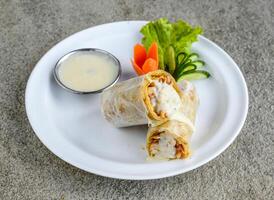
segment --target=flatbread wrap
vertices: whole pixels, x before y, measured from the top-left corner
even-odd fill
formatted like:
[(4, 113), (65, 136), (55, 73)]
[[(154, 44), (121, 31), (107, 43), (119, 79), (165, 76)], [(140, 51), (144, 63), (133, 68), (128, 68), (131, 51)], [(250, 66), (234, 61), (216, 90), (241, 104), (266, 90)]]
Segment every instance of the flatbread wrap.
[[(149, 127), (147, 135), (146, 148), (150, 159), (159, 160), (182, 159), (188, 158), (191, 154), (190, 145), (189, 146), (191, 136), (194, 130), (195, 118), (197, 109), (199, 102), (197, 94), (195, 89), (193, 85), (189, 82), (185, 81), (182, 90), (182, 98), (183, 108), (182, 113), (187, 120), (171, 120), (157, 126)], [(191, 121), (192, 125), (188, 122)]]
[[(182, 107), (182, 103), (181, 98), (184, 98), (182, 93), (173, 77), (168, 73), (162, 70), (157, 70), (147, 74), (118, 83), (103, 92), (101, 98), (101, 111), (106, 120), (113, 124), (116, 127), (124, 127), (144, 124), (148, 124), (151, 126), (157, 126), (169, 120), (176, 120), (180, 121), (182, 120), (186, 121), (185, 116), (180, 114)], [(191, 123), (190, 119), (188, 123)]]

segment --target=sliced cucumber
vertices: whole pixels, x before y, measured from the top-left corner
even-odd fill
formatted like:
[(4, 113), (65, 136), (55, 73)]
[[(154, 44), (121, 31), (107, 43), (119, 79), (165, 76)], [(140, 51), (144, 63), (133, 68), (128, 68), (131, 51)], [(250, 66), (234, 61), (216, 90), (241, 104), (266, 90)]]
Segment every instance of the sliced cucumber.
[(182, 80), (193, 80), (204, 79), (210, 77), (210, 75), (207, 71), (197, 70), (192, 70), (188, 71), (184, 73), (177, 79), (178, 82)]
[(195, 66), (199, 69), (202, 68), (205, 64), (205, 62), (201, 60), (197, 60), (191, 63), (195, 65), (197, 65)]
[(168, 61), (167, 59), (168, 63), (168, 67), (169, 73), (173, 74), (173, 71), (174, 73), (176, 67), (175, 54), (174, 50), (172, 46), (169, 46), (167, 52)]
[(178, 77), (183, 70), (185, 66), (185, 64), (183, 63), (178, 65), (177, 65), (173, 74), (175, 76), (173, 77)]
[(189, 55), (185, 55), (185, 56), (181, 61), (179, 64), (181, 65), (182, 64), (187, 64), (192, 63), (198, 58), (198, 54), (196, 53), (192, 53)]
[(187, 54), (183, 52), (182, 52), (178, 54), (177, 53), (176, 60), (176, 65), (178, 65), (183, 62), (181, 61), (184, 61), (185, 57), (186, 59)]
[(181, 73), (182, 74), (188, 71), (195, 70), (196, 70), (197, 66), (191, 63), (190, 63), (186, 65), (185, 65)]
[(174, 73), (175, 79), (180, 77), (184, 72), (186, 68), (189, 68), (185, 71), (190, 70), (196, 69), (196, 66), (191, 64), (192, 63), (184, 64), (185, 63), (181, 64), (177, 67), (176, 68), (175, 72)]
[(211, 75), (208, 72), (200, 70), (196, 70), (199, 69), (201, 69), (205, 64), (205, 62), (201, 60), (197, 59), (199, 58), (199, 55), (196, 53), (186, 54), (188, 53), (182, 52), (178, 54), (177, 55), (175, 61), (176, 66), (173, 74), (172, 74), (177, 81), (184, 80), (182, 79), (189, 80), (195, 80), (200, 79), (207, 78)]
[(196, 53), (192, 53), (188, 56), (188, 60), (189, 59), (192, 61), (194, 61), (198, 59), (199, 55)]

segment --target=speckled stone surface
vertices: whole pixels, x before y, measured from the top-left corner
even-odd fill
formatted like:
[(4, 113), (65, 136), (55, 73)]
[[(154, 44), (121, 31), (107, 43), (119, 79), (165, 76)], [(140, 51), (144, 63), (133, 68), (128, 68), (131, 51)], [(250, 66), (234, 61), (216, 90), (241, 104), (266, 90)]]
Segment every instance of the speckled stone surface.
[[(20, 0), (0, 0), (0, 199), (57, 199), (147, 199), (242, 199), (267, 200), (273, 199), (274, 193), (274, 61), (274, 0), (260, 1), (256, 0), (248, 1), (216, 1), (206, 0), (166, 1), (89, 1), (60, 0), (56, 1)], [(249, 112), (246, 122), (240, 134), (232, 145), (223, 153), (214, 160), (203, 166), (190, 172), (165, 179), (146, 181), (134, 181), (116, 180), (87, 173), (68, 164), (56, 157), (41, 143), (32, 130), (26, 116), (24, 104), (24, 93), (28, 77), (36, 63), (54, 44), (75, 32), (95, 25), (114, 21), (138, 19), (150, 20), (165, 16), (173, 20), (181, 17), (193, 24), (200, 24), (205, 30), (204, 35), (218, 44), (228, 52), (240, 67), (247, 81), (250, 99)]]

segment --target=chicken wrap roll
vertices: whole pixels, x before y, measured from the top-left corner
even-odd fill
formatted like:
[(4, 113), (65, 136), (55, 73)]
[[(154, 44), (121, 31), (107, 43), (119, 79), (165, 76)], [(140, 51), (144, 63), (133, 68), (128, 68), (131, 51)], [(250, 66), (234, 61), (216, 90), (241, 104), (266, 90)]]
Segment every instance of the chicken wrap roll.
[(183, 106), (182, 115), (184, 115), (184, 119), (183, 116), (180, 121), (174, 120), (168, 121), (160, 125), (148, 128), (147, 141), (146, 147), (150, 159), (160, 160), (179, 159), (184, 159), (190, 156), (190, 138), (194, 130), (194, 127), (196, 112), (198, 105), (198, 97), (196, 93), (195, 89), (189, 82), (185, 82), (185, 88), (181, 91), (183, 91), (182, 100)]
[(156, 70), (145, 75), (134, 78), (118, 83), (112, 87), (104, 91), (101, 97), (101, 108), (103, 115), (107, 121), (111, 122), (115, 127), (122, 127), (145, 124), (150, 124), (152, 127), (163, 123), (169, 120), (174, 119), (180, 121), (184, 116), (177, 113), (181, 112), (182, 106), (181, 96), (183, 96), (174, 78), (168, 73), (162, 70)]

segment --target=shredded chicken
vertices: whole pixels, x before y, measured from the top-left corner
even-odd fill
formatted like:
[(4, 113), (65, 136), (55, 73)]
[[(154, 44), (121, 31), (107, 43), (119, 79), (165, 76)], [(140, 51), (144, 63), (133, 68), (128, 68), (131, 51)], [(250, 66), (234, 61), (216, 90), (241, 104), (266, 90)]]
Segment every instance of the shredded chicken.
[(160, 133), (154, 134), (151, 138), (151, 142), (149, 148), (152, 156), (159, 159), (179, 159), (183, 157), (184, 152), (183, 145), (179, 143), (178, 142), (173, 136), (164, 132), (162, 132)]

